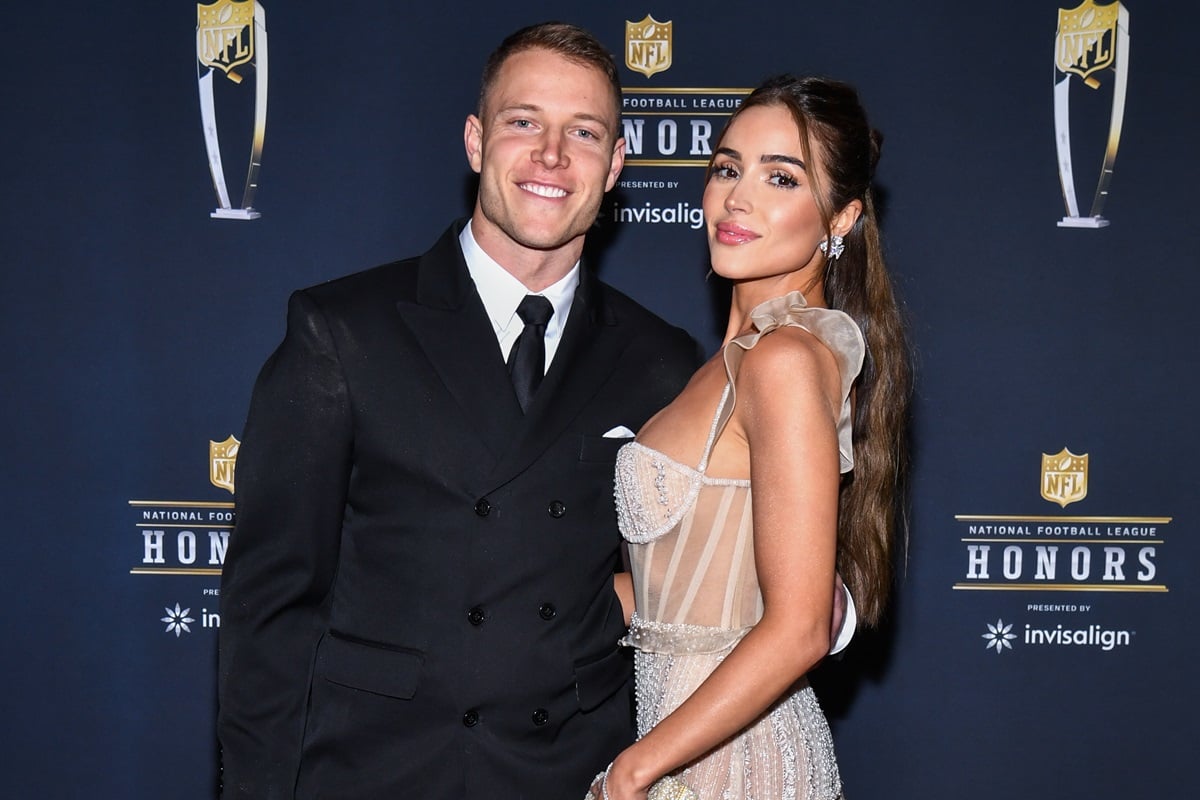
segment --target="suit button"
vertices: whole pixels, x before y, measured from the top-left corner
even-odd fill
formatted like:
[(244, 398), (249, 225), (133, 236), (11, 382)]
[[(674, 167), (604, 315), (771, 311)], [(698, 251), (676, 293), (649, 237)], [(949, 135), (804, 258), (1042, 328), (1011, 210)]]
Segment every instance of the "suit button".
[(548, 512), (550, 516), (557, 519), (563, 517), (566, 511), (566, 507), (565, 504), (558, 500), (553, 500), (548, 507)]
[(481, 517), (486, 517), (491, 511), (492, 507), (489, 501), (485, 498), (481, 498), (474, 504), (474, 510), (477, 515)]
[(467, 727), (473, 727), (477, 725), (479, 721), (479, 714), (476, 710), (472, 709), (464, 713), (462, 719), (462, 723)]
[(549, 714), (547, 710), (539, 708), (532, 713), (532, 720), (535, 726), (543, 726), (547, 724), (549, 720)]
[(554, 605), (550, 603), (543, 603), (538, 610), (539, 616), (544, 620), (549, 621), (555, 618), (557, 614), (557, 611)]
[(479, 626), (485, 621), (485, 612), (481, 607), (475, 606), (468, 611), (467, 618), (470, 624), (474, 626)]

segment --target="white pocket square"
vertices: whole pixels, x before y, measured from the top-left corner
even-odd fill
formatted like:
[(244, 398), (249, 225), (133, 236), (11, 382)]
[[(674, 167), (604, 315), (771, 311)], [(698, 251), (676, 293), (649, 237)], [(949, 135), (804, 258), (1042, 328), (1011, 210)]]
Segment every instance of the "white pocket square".
[(627, 427), (622, 425), (613, 428), (603, 434), (603, 438), (632, 438), (635, 436), (634, 432)]

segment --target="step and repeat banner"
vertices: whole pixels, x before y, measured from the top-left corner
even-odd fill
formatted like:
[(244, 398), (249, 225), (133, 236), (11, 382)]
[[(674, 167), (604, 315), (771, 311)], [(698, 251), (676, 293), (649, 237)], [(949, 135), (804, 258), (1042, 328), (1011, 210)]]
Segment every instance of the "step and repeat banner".
[(818, 73), (854, 82), (885, 141), (878, 177), (886, 251), (908, 317), (916, 372), (907, 554), (887, 622), (814, 677), (831, 722), (850, 798), (1184, 798), (1194, 791), (1185, 756), (1197, 733), (1195, 570), (1200, 562), (1196, 469), (1200, 259), (1197, 212), (1195, 19), (1179, 4), (1142, 0), (1062, 7), (1072, 0), (1017, 0), (1007, 3), (876, 2), (430, 3), (157, 0), (151, 3), (22, 4), (9, 10), (3, 64), (2, 304), (5, 434), (3, 675), (7, 797), (202, 798), (216, 794), (215, 679), (220, 570), (231, 536), (238, 442), (255, 373), (282, 336), (289, 291), (426, 249), (452, 219), (469, 214), (475, 186), (461, 143), (485, 57), (507, 32), (536, 21), (565, 18), (596, 33), (621, 65), (627, 161), (588, 245), (601, 276), (715, 349), (723, 329), (726, 292), (707, 272), (700, 193), (712, 142), (749, 88), (776, 72)]

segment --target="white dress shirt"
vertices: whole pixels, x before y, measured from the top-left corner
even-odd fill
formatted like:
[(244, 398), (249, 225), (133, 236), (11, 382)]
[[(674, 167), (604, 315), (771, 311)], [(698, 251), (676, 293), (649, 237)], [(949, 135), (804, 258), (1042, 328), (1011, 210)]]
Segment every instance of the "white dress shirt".
[(496, 335), (503, 358), (507, 361), (513, 345), (524, 328), (524, 324), (517, 314), (517, 307), (526, 295), (535, 294), (546, 297), (555, 311), (545, 327), (545, 369), (548, 370), (562, 337), (575, 293), (579, 283), (580, 266), (578, 261), (566, 276), (540, 292), (531, 292), (517, 279), (480, 248), (473, 235), (469, 221), (461, 233), (459, 239), (470, 275), (482, 300)]

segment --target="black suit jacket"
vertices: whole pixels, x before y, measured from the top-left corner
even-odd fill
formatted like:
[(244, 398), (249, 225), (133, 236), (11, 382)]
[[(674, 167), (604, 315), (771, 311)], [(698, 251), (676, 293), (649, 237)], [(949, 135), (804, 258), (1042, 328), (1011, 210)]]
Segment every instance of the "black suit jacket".
[(692, 339), (584, 272), (558, 351), (527, 415), (520, 411), (489, 321), (456, 241), (460, 223), (425, 254), (298, 292), (290, 299), (287, 335), (257, 380), (237, 466), (236, 521), (222, 575), (218, 721), (226, 796), (260, 798), (580, 798), (592, 776), (632, 739), (628, 656), (615, 647), (624, 625), (610, 580), (619, 556), (611, 483), (619, 441), (601, 435), (619, 424), (635, 430), (677, 394), (697, 364)]

